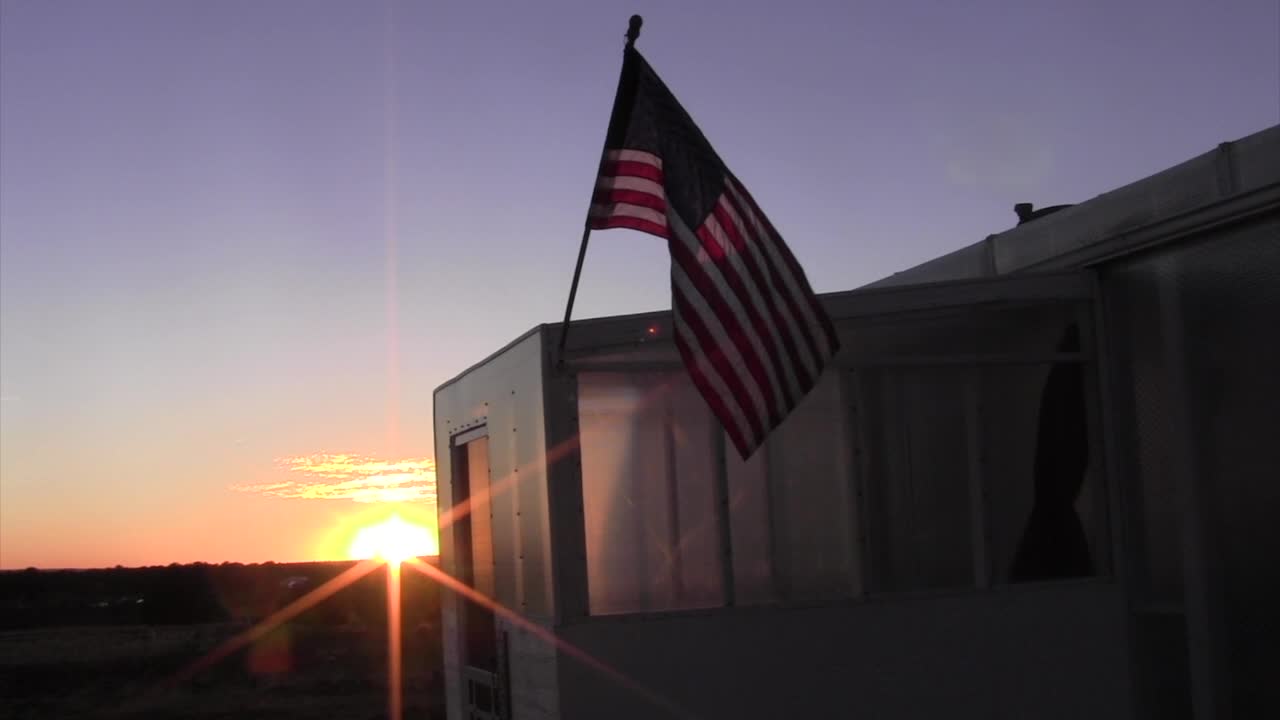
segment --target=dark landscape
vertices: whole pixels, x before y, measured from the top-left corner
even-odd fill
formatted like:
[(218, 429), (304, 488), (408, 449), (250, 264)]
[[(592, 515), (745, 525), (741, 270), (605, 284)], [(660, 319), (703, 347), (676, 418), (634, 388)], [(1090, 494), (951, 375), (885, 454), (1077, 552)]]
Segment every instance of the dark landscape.
[[(388, 717), (387, 568), (380, 567), (252, 642), (210, 663), (223, 645), (355, 565), (353, 561), (307, 563), (203, 564), (88, 570), (24, 570), (0, 572), (0, 718), (17, 720), (43, 718), (276, 718), (280, 719), (345, 718), (368, 720)], [(440, 670), (439, 597), (437, 586), (417, 573), (404, 573), (401, 586), (404, 716), (419, 718), (443, 717), (443, 693)]]

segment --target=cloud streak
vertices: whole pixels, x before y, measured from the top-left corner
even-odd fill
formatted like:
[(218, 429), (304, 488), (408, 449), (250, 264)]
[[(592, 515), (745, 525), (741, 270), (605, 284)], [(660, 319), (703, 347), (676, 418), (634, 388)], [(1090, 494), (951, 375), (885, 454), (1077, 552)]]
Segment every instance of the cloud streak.
[(288, 479), (262, 483), (231, 486), (234, 491), (292, 499), (349, 500), (364, 503), (436, 502), (436, 477), (434, 460), (423, 458), (385, 460), (363, 455), (318, 453), (310, 455), (277, 459), (276, 465), (288, 475)]

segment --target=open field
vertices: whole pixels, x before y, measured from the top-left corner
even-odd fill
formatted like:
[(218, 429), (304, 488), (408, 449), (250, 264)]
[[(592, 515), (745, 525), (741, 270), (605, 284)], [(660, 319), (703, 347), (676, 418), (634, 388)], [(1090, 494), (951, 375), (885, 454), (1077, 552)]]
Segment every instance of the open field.
[[(387, 717), (387, 586), (385, 569), (370, 573), (258, 639), (195, 672), (185, 672), (229, 641), (352, 566), (348, 562), (245, 565), (204, 565), (71, 571), (0, 571), (0, 720), (99, 718), (130, 720), (173, 718), (373, 719)], [(439, 588), (414, 574), (401, 585), (404, 718), (442, 718), (443, 694), (440, 678)]]
[[(373, 720), (387, 715), (386, 640), (381, 629), (283, 627), (252, 647), (233, 654), (195, 677), (170, 687), (169, 681), (241, 628), (232, 624), (160, 627), (60, 628), (0, 633), (0, 717), (14, 720), (44, 718), (115, 718), (135, 720), (169, 718), (273, 718), (295, 720), (318, 718)], [(425, 631), (410, 631), (404, 638), (404, 705), (406, 718), (441, 717), (442, 703), (434, 639)]]

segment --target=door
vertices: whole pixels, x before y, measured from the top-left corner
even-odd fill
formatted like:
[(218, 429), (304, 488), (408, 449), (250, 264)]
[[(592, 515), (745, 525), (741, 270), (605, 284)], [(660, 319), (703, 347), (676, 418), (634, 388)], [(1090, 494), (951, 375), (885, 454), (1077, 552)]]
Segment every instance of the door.
[[(470, 430), (452, 438), (454, 519), (452, 524), (458, 565), (459, 580), (489, 599), (495, 597), (493, 525), (490, 497), (489, 439), (485, 427)], [(498, 633), (493, 612), (489, 607), (465, 598), (459, 598), (461, 605), (462, 655), (465, 716), (470, 720), (500, 720), (507, 717), (507, 673), (502, 672)]]

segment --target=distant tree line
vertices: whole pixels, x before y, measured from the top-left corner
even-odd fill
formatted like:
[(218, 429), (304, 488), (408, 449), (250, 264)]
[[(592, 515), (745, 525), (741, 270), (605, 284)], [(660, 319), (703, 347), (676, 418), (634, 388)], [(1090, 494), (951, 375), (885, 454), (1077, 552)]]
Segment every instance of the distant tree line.
[[(85, 625), (177, 625), (230, 622), (255, 622), (282, 608), (355, 565), (351, 562), (241, 564), (237, 563), (178, 565), (87, 570), (25, 570), (0, 572), (0, 630)], [(386, 620), (386, 569), (381, 567), (297, 617), (296, 624), (381, 626)], [(405, 629), (426, 625), (434, 629), (439, 617), (439, 593), (435, 584), (417, 573), (405, 572), (402, 577), (402, 610)]]

